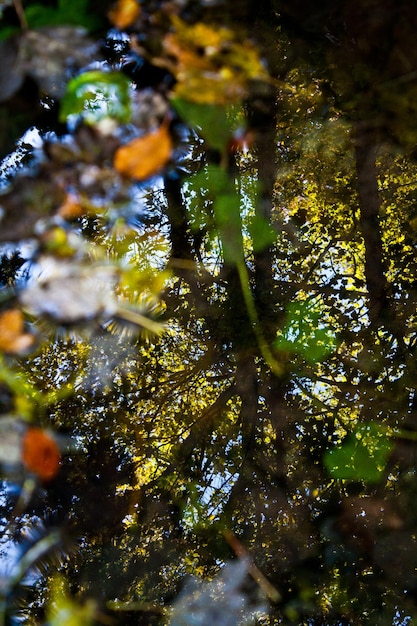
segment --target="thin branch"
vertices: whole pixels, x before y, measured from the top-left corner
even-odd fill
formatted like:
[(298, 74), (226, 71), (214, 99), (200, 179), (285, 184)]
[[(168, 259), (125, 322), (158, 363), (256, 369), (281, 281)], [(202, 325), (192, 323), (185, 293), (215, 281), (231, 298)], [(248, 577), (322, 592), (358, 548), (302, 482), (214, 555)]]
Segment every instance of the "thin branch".
[(376, 139), (368, 127), (362, 123), (357, 123), (355, 129), (355, 152), (357, 179), (358, 195), (360, 211), (360, 224), (365, 246), (365, 274), (369, 297), (369, 314), (372, 324), (380, 325), (390, 309), (387, 295), (388, 287), (385, 271), (380, 223), (380, 217), (381, 202), (378, 187), (378, 181), (376, 161), (376, 154), (377, 146)]
[(29, 26), (26, 17), (23, 6), (21, 0), (13, 0), (13, 4), (22, 29), (24, 31), (28, 30)]

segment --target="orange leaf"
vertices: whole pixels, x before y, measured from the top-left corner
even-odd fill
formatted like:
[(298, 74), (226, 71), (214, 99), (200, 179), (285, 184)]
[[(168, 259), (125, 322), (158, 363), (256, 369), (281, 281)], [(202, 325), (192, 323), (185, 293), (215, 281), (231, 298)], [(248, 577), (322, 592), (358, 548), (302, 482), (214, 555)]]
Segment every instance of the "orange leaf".
[(135, 139), (118, 149), (115, 154), (114, 161), (114, 167), (121, 175), (140, 180), (144, 180), (155, 174), (168, 163), (173, 147), (172, 140), (167, 127), (164, 123), (156, 131)]
[(17, 353), (25, 351), (33, 344), (35, 339), (34, 336), (28, 333), (24, 333), (24, 320), (21, 311), (17, 309), (10, 309), (1, 314), (0, 319), (0, 350), (10, 353)]
[(34, 473), (43, 480), (50, 480), (57, 474), (61, 457), (57, 443), (40, 428), (30, 427), (25, 433), (22, 444), (22, 459), (27, 469)]
[(80, 203), (78, 196), (69, 192), (65, 197), (64, 201), (58, 209), (57, 212), (58, 215), (63, 218), (69, 220), (75, 219), (79, 217), (83, 214), (83, 209)]
[(134, 0), (118, 0), (114, 7), (110, 11), (108, 15), (110, 22), (118, 29), (122, 30), (130, 26), (139, 16), (141, 11), (138, 3)]

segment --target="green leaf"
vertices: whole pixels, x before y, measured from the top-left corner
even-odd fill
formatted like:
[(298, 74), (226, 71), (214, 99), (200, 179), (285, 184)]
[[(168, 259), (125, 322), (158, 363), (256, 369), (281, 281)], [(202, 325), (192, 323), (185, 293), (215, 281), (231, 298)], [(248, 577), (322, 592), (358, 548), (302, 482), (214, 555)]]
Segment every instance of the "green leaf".
[(243, 259), (243, 244), (241, 223), (240, 210), (240, 202), (239, 197), (235, 194), (225, 194), (218, 197), (214, 203), (214, 207), (217, 225), (219, 232), (223, 250), (223, 257), (226, 262), (237, 263)]
[(179, 115), (203, 137), (209, 146), (221, 152), (225, 150), (232, 134), (233, 116), (228, 116), (228, 109), (223, 106), (205, 104), (201, 104), (177, 98), (173, 98), (171, 103)]
[(130, 80), (119, 72), (89, 71), (78, 76), (69, 82), (66, 93), (61, 103), (60, 119), (65, 122), (69, 116), (82, 115), (84, 120), (91, 125), (107, 118), (112, 118), (121, 123), (127, 123), (131, 116), (131, 105), (129, 92), (130, 88)]
[(190, 183), (200, 187), (201, 188), (205, 188), (212, 197), (215, 198), (219, 195), (226, 193), (233, 193), (234, 187), (225, 169), (217, 165), (210, 164), (200, 172), (189, 179)]
[(392, 443), (388, 436), (385, 428), (378, 424), (369, 423), (358, 426), (356, 430), (347, 437), (341, 445), (326, 452), (323, 463), (333, 478), (355, 481), (378, 482), (384, 472), (387, 460), (392, 448)]
[(290, 352), (298, 353), (310, 363), (313, 364), (322, 361), (327, 355), (333, 351), (336, 345), (336, 338), (333, 332), (321, 322), (321, 312), (316, 302), (297, 302), (290, 303), (287, 312), (287, 322), (280, 335), (275, 343), (275, 347), (279, 350)]
[(187, 181), (187, 189), (190, 196), (196, 198), (198, 203), (202, 204), (204, 198), (213, 202), (221, 195), (235, 194), (235, 189), (234, 182), (230, 180), (226, 170), (218, 165), (209, 164), (200, 171), (192, 176)]
[(273, 243), (274, 243), (277, 237), (277, 233), (272, 227), (269, 221), (258, 215), (254, 215), (248, 225), (249, 233), (252, 239), (253, 248), (254, 252), (258, 252), (266, 248)]

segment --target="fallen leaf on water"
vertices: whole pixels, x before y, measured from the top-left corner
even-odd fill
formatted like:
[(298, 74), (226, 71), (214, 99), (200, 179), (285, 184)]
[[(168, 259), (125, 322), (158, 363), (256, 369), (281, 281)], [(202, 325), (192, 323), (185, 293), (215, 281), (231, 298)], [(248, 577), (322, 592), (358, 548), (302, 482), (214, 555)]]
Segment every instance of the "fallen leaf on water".
[(35, 427), (31, 427), (27, 429), (22, 442), (22, 460), (27, 469), (35, 474), (43, 480), (50, 480), (58, 473), (61, 456), (58, 446), (54, 439), (43, 430)]
[(114, 6), (109, 12), (108, 16), (111, 23), (118, 29), (122, 30), (130, 26), (140, 15), (140, 6), (136, 0), (118, 0)]
[(19, 465), (21, 462), (22, 425), (18, 421), (15, 416), (7, 415), (0, 418), (0, 464), (4, 464), (11, 467)]
[(111, 266), (93, 266), (70, 259), (58, 259), (52, 255), (45, 255), (40, 257), (37, 264), (39, 272), (39, 279), (30, 281), (20, 295), (20, 302), (34, 316), (47, 316), (60, 323), (67, 324), (78, 323), (101, 316), (109, 317), (114, 314), (117, 309), (117, 304), (114, 293), (114, 289), (118, 281), (117, 273)]
[(35, 339), (33, 335), (24, 332), (24, 319), (20, 310), (16, 309), (11, 309), (2, 313), (0, 317), (0, 350), (9, 353), (18, 353), (23, 352), (29, 348), (34, 343)]
[(238, 41), (232, 31), (226, 28), (214, 28), (203, 23), (189, 25), (174, 15), (172, 19), (174, 29), (163, 38), (163, 50), (169, 60), (169, 68), (177, 80), (173, 93), (175, 97), (199, 104), (224, 105), (238, 102), (246, 96), (252, 80), (269, 82), (270, 78), (263, 64), (259, 51), (250, 40)]
[(171, 156), (173, 147), (172, 140), (166, 125), (162, 124), (157, 130), (142, 137), (136, 138), (116, 151), (114, 159), (114, 167), (121, 175), (139, 180), (144, 180), (158, 173), (168, 162)]
[(58, 209), (57, 214), (61, 217), (67, 220), (72, 220), (81, 217), (84, 211), (83, 207), (81, 206), (80, 199), (76, 195), (68, 192), (64, 200), (64, 201)]

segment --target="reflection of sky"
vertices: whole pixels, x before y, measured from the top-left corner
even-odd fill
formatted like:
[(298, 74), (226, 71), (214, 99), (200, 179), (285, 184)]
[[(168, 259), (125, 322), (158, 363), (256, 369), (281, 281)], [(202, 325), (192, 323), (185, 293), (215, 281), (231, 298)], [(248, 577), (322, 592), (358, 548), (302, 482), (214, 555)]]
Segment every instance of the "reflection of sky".
[(31, 126), (16, 143), (16, 149), (2, 160), (0, 164), (0, 191), (4, 189), (12, 177), (30, 163), (31, 159), (42, 146), (43, 144), (43, 140), (37, 128)]
[[(27, 518), (27, 521), (19, 520), (19, 529), (18, 534), (20, 541), (13, 538), (14, 531), (13, 527), (14, 519), (12, 510), (10, 514), (10, 520), (3, 516), (0, 520), (0, 594), (6, 594), (11, 585), (13, 587), (13, 579), (17, 583), (30, 586), (34, 584), (39, 578), (39, 574), (36, 569), (30, 568), (28, 570), (22, 562), (22, 558), (32, 544), (37, 543), (42, 537), (43, 526), (41, 520), (36, 517)], [(12, 495), (14, 501), (20, 494), (20, 488), (16, 484), (3, 480), (0, 487), (0, 509), (9, 506), (8, 500)]]
[(2, 591), (8, 588), (8, 580), (12, 577), (20, 558), (21, 554), (21, 548), (5, 534), (0, 538), (0, 586)]
[[(10, 182), (17, 172), (22, 171), (31, 164), (38, 153), (43, 144), (43, 140), (38, 130), (34, 126), (26, 131), (16, 143), (16, 149), (0, 162), (0, 192), (5, 191)], [(33, 256), (35, 247), (34, 242), (28, 241), (23, 241), (18, 244), (0, 244), (0, 256), (5, 255), (10, 256), (18, 250), (22, 258), (29, 259)], [(27, 264), (17, 272), (16, 281), (19, 286), (19, 280), (25, 280), (25, 275), (27, 268)], [(0, 226), (2, 213), (1, 204), (1, 195), (0, 198)]]
[(401, 611), (397, 609), (397, 610), (392, 623), (392, 626), (409, 626), (411, 623), (411, 617), (409, 616), (404, 616), (404, 611)]

